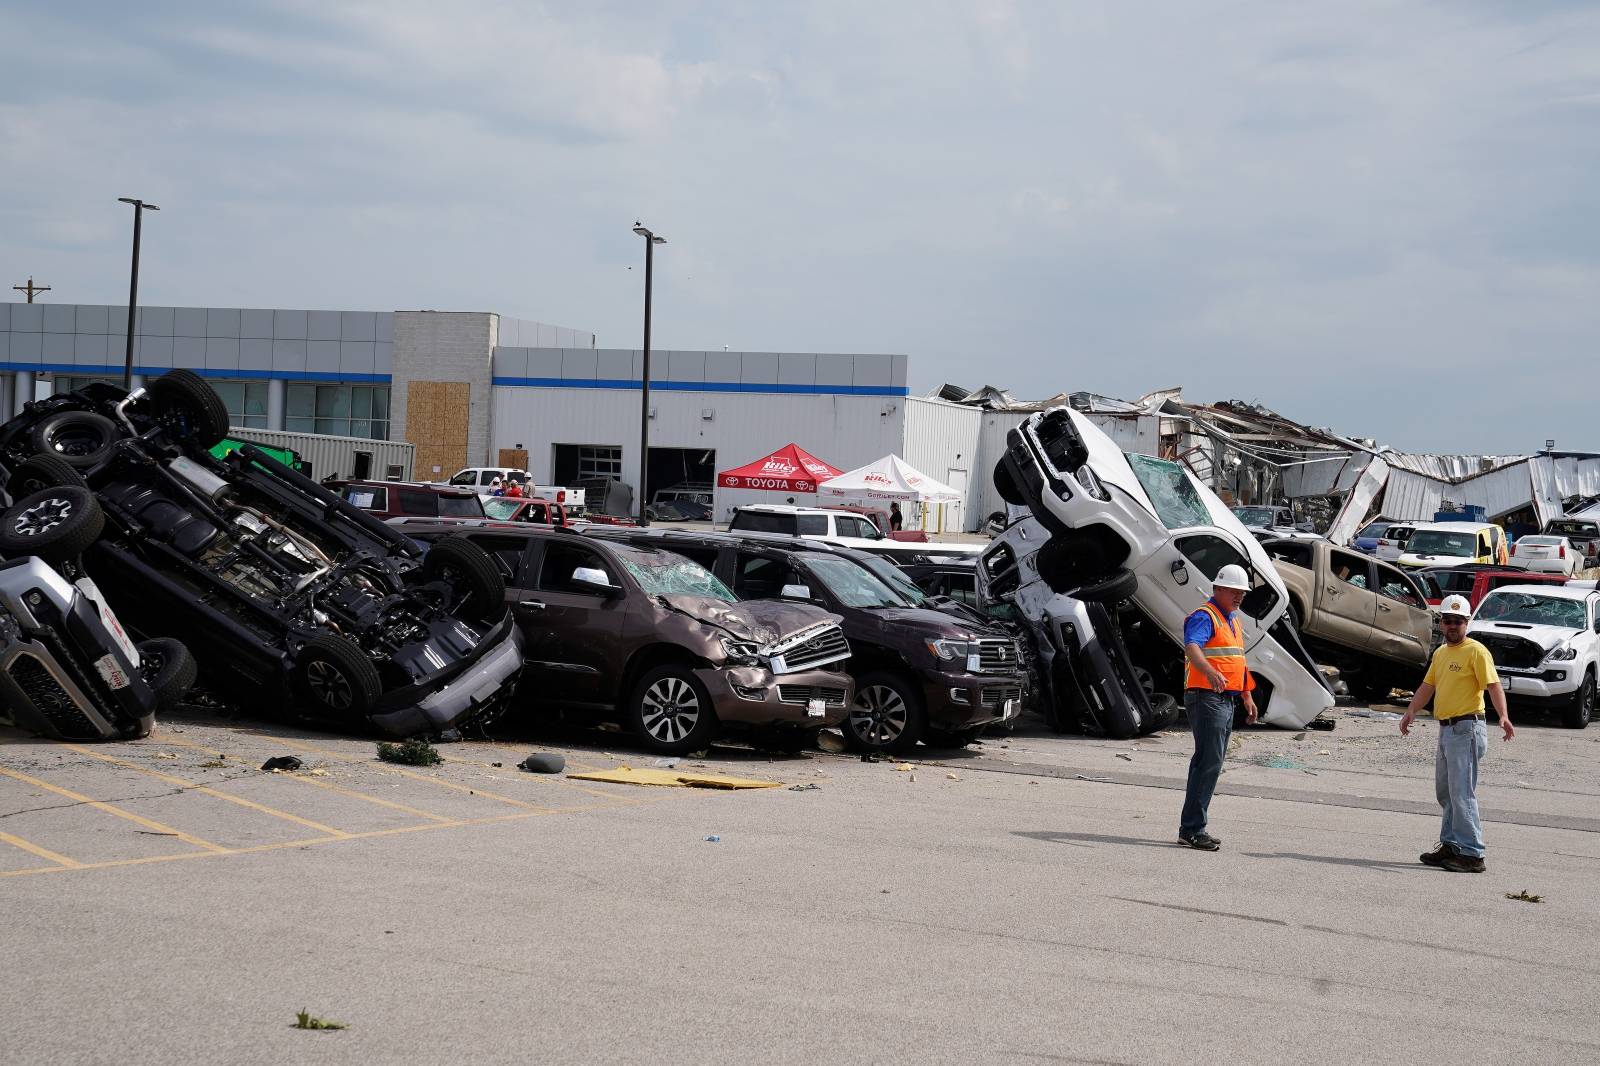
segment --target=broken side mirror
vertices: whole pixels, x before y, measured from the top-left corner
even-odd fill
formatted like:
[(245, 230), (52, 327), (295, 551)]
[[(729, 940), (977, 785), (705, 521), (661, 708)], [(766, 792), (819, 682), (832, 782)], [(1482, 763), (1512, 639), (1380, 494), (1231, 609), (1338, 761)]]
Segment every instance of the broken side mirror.
[(786, 584), (781, 588), (780, 598), (790, 600), (809, 601), (812, 597), (811, 591), (808, 585), (802, 584)]
[(620, 593), (621, 589), (611, 584), (605, 571), (597, 568), (579, 567), (574, 570), (569, 582), (570, 586), (579, 591), (609, 597)]

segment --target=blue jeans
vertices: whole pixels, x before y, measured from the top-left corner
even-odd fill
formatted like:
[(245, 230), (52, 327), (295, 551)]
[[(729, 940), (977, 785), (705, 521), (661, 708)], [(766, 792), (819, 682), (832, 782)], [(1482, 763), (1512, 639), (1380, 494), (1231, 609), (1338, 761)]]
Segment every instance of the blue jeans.
[(1186, 795), (1180, 822), (1179, 835), (1183, 838), (1191, 838), (1205, 830), (1208, 824), (1207, 811), (1221, 772), (1240, 696), (1235, 692), (1216, 693), (1208, 690), (1188, 689), (1185, 693), (1185, 712), (1195, 743), (1195, 750), (1189, 766)]
[(1461, 854), (1482, 858), (1485, 853), (1479, 810), (1475, 794), (1479, 773), (1479, 764), (1487, 749), (1486, 721), (1475, 718), (1464, 718), (1440, 723), (1436, 762), (1436, 795), (1443, 812), (1440, 839)]

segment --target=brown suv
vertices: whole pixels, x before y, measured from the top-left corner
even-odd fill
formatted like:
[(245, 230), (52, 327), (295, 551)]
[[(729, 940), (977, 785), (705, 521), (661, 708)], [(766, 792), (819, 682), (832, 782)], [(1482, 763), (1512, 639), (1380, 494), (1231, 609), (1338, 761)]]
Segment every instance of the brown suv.
[(402, 517), (449, 518), (485, 518), (485, 508), (473, 489), (447, 485), (410, 482), (349, 480), (328, 482), (326, 486), (348, 502), (367, 511), (379, 519)]
[(586, 539), (565, 530), (527, 526), (452, 530), (430, 522), (402, 521), (396, 528), (426, 545), (452, 535), (464, 537), (491, 553), (505, 578), (507, 598), (525, 638), (524, 692), (564, 709), (586, 711), (629, 728), (649, 750), (679, 755), (708, 746), (726, 726), (744, 730), (758, 743), (786, 751), (809, 747), (822, 727), (841, 725), (854, 696), (854, 685), (844, 670), (850, 651), (836, 615), (806, 603), (740, 603), (716, 577), (684, 557), (654, 548)]

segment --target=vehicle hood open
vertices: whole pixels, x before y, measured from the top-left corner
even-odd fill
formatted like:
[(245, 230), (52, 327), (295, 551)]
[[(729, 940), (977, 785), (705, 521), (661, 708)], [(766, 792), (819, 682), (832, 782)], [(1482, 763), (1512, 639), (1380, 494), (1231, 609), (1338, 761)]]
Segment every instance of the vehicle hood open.
[(656, 597), (669, 607), (702, 622), (724, 630), (737, 639), (756, 643), (763, 647), (774, 644), (791, 635), (824, 623), (839, 623), (842, 618), (813, 605), (772, 600), (761, 600), (729, 603), (718, 598), (685, 594), (670, 594)]

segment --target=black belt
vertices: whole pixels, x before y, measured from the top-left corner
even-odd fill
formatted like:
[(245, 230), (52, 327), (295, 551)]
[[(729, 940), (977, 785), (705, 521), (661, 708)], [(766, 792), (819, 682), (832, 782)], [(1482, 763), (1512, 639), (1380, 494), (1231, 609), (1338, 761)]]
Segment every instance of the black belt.
[(1482, 713), (1470, 714), (1459, 715), (1437, 720), (1441, 725), (1454, 723), (1458, 721), (1473, 720), (1485, 720), (1486, 715)]

